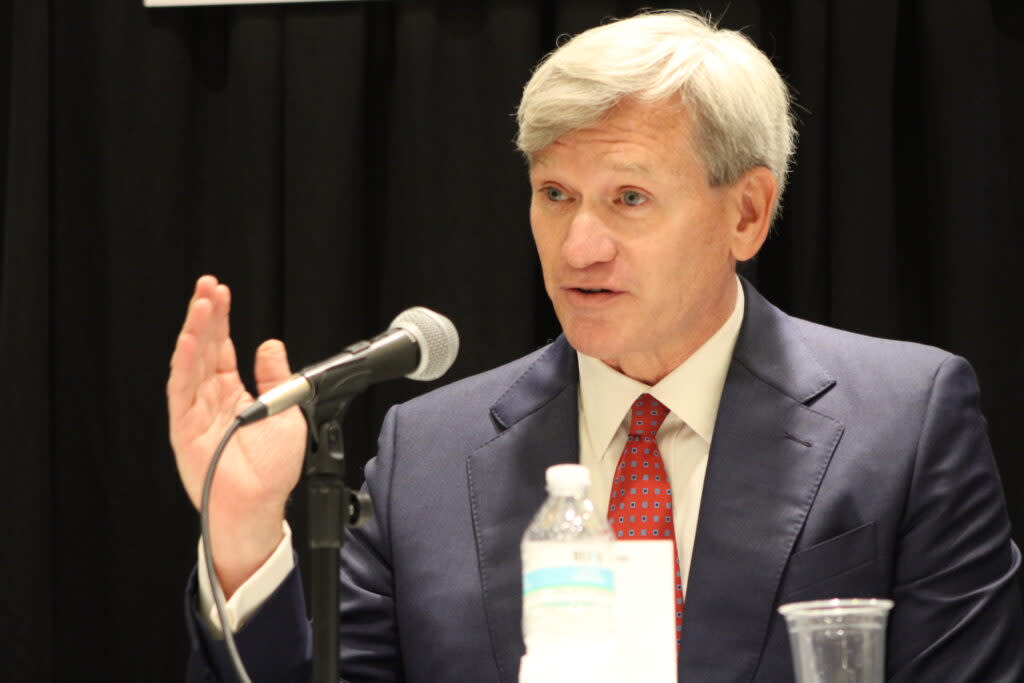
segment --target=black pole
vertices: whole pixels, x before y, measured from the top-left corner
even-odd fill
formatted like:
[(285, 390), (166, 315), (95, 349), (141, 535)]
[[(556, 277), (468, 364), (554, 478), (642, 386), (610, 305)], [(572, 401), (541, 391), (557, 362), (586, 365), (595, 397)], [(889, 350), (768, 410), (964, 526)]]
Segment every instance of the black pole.
[(338, 683), (339, 631), (338, 591), (339, 573), (339, 557), (348, 515), (349, 496), (343, 481), (345, 465), (340, 423), (343, 407), (336, 415), (320, 424), (317, 429), (318, 439), (311, 441), (307, 457), (306, 470), (309, 493), (309, 545), (311, 549), (313, 657), (313, 683)]
[[(354, 365), (343, 377), (335, 378), (333, 383), (320, 382), (315, 399), (301, 405), (309, 428), (305, 472), (308, 488), (309, 546), (311, 552), (313, 657), (312, 683), (339, 683), (339, 579), (340, 555), (346, 527), (361, 524), (369, 517), (372, 509), (369, 499), (365, 494), (350, 491), (344, 484), (345, 464), (341, 424), (350, 402), (373, 379), (372, 368), (365, 361)], [(371, 342), (360, 342), (348, 348), (354, 353)]]

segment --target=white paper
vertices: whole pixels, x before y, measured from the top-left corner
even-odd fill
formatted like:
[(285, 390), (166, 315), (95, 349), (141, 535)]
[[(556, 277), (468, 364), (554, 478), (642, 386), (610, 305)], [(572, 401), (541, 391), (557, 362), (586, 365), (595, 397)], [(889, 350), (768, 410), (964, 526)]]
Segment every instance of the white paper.
[(618, 635), (617, 663), (620, 681), (643, 683), (676, 683), (675, 606), (673, 544), (671, 540), (616, 541), (615, 550), (618, 560), (616, 568), (616, 600)]

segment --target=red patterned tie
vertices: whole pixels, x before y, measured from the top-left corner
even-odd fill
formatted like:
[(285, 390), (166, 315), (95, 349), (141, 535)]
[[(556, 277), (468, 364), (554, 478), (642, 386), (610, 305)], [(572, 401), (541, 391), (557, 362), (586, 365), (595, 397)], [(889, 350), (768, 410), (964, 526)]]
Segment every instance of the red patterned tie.
[(655, 436), (670, 410), (648, 394), (643, 394), (632, 404), (629, 434), (614, 474), (608, 509), (608, 521), (618, 540), (673, 539), (675, 598), (676, 603), (675, 622), (677, 650), (680, 642), (684, 604), (680, 569), (673, 525), (671, 487)]

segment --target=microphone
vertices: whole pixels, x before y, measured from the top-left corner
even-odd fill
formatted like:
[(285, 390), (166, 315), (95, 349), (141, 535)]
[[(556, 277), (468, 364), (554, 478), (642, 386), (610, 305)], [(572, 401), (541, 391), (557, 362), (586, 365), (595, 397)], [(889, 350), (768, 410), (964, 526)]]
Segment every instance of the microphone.
[(459, 344), (458, 334), (453, 324), (447, 317), (424, 307), (412, 307), (400, 313), (391, 323), (388, 330), (368, 340), (356, 342), (337, 355), (305, 368), (278, 386), (266, 392), (238, 415), (241, 424), (248, 424), (282, 411), (294, 405), (342, 395), (354, 395), (371, 384), (404, 376), (414, 380), (427, 381), (439, 378), (449, 369), (457, 355)]

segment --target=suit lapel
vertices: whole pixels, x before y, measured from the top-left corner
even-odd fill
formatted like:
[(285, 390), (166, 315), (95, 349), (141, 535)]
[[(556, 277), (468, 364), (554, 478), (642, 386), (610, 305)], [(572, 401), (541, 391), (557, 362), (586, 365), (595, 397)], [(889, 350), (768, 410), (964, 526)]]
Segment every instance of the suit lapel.
[(561, 337), (525, 371), (491, 408), (492, 416), (502, 430), (496, 437), (477, 448), (467, 461), (469, 485), (484, 601), (491, 641), (501, 680), (507, 683), (516, 682), (519, 660), (524, 650), (521, 631), (521, 575), (520, 542), (526, 527), (545, 497), (544, 475), (547, 467), (554, 464), (578, 461), (578, 428), (577, 369), (575, 353)]
[(746, 301), (744, 321), (724, 388), (709, 455), (688, 586), (679, 672), (679, 681), (749, 681), (755, 676), (768, 628), (774, 616), (775, 598), (782, 573), (843, 429), (843, 425), (807, 406), (835, 383), (817, 363), (789, 320), (744, 282)]
[[(689, 579), (679, 681), (749, 681), (755, 676), (768, 628), (774, 616), (775, 598), (781, 576), (844, 426), (808, 405), (836, 383), (817, 363), (787, 317), (772, 306), (744, 281), (746, 304), (744, 321), (724, 388), (709, 456)], [(502, 682), (514, 683), (522, 653), (520, 538), (544, 498), (544, 473), (549, 465), (578, 461), (578, 380), (575, 354), (562, 337), (548, 348), (490, 409), (500, 433), (474, 451), (467, 464), (484, 603), (492, 647)]]

